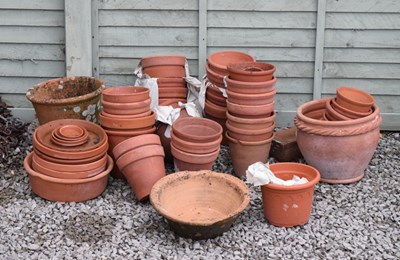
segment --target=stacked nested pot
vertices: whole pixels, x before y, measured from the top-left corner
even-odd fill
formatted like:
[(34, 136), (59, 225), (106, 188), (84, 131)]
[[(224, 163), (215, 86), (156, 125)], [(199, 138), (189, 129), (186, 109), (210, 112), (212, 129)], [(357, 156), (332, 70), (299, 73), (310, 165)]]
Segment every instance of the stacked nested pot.
[[(102, 103), (103, 109), (99, 116), (101, 125), (107, 134), (109, 142), (109, 148), (108, 152), (112, 157), (112, 150), (116, 145), (125, 140), (132, 137), (141, 135), (154, 133), (156, 129), (155, 127), (156, 115), (150, 108), (151, 99), (150, 98), (148, 89), (143, 87), (121, 86), (104, 89)], [(111, 174), (114, 178), (124, 178), (124, 175), (115, 167)]]
[(117, 166), (126, 178), (137, 199), (140, 201), (144, 201), (148, 199), (151, 190), (154, 184), (160, 179), (166, 175), (164, 163), (164, 152), (158, 135), (152, 134), (147, 134), (130, 138), (122, 142), (115, 146), (112, 152), (116, 161)]
[(175, 121), (172, 126), (171, 135), (171, 152), (174, 158), (175, 171), (194, 170), (192, 171), (203, 170), (211, 170), (213, 165), (219, 154), (221, 141), (223, 137), (222, 135), (223, 129), (219, 124), (209, 119), (194, 117), (182, 117)]
[(226, 135), (229, 144), (234, 170), (236, 175), (241, 176), (245, 175), (245, 171), (249, 165), (259, 161), (264, 162), (268, 161), (269, 152), (274, 133), (275, 123), (274, 100), (276, 90), (274, 86), (276, 79), (273, 74), (277, 68), (271, 64), (260, 62), (247, 62), (243, 63), (230, 64), (227, 68), (230, 77), (226, 78), (227, 86), (227, 120), (226, 124), (227, 130)]
[[(223, 94), (226, 88), (225, 87), (224, 79), (228, 74), (227, 66), (232, 63), (251, 62), (255, 61), (255, 58), (248, 54), (238, 51), (221, 51), (213, 53), (209, 56), (207, 61), (206, 68), (207, 78), (208, 82), (208, 86), (206, 91), (205, 108), (204, 107), (205, 116), (210, 119), (219, 123), (223, 128), (226, 133), (226, 127), (225, 123), (227, 118), (226, 113), (227, 109), (226, 104), (226, 98)], [(223, 143), (227, 143), (224, 135)]]
[(186, 58), (183, 56), (150, 56), (148, 57), (143, 57), (141, 60), (141, 64), (143, 73), (153, 78), (157, 78), (159, 101), (159, 103), (170, 100), (179, 101), (186, 103), (186, 99), (188, 90), (186, 84), (184, 77), (186, 77), (186, 72), (185, 68)]
[(24, 166), (29, 175), (32, 191), (41, 197), (52, 201), (73, 202), (85, 201), (99, 196), (106, 188), (109, 173), (113, 167), (113, 160), (107, 155), (108, 143), (107, 135), (101, 127), (91, 122), (78, 119), (62, 119), (51, 121), (42, 125), (35, 130), (33, 138), (33, 151), (24, 159)]

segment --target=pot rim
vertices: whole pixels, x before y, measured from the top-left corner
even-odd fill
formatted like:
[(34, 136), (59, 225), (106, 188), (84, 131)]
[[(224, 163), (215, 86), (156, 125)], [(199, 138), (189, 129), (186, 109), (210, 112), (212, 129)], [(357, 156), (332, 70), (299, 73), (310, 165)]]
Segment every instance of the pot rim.
[[(186, 57), (181, 55), (153, 55), (155, 56), (150, 56), (142, 57), (141, 61), (142, 68), (146, 68), (154, 66), (168, 66), (173, 65), (180, 66), (184, 66), (186, 61)], [(172, 60), (173, 62), (170, 61)]]
[(275, 123), (274, 123), (266, 128), (255, 130), (242, 129), (231, 125), (230, 121), (228, 119), (226, 122), (226, 126), (228, 130), (238, 134), (241, 135), (247, 135), (251, 136), (256, 135), (261, 135), (269, 133), (273, 131), (275, 127)]
[(128, 129), (130, 130), (135, 129), (139, 129), (144, 127), (148, 127), (155, 124), (156, 118), (156, 114), (153, 110), (150, 115), (142, 117), (136, 117), (128, 119), (128, 118), (108, 117), (104, 116), (101, 112), (99, 115), (100, 123), (101, 126), (107, 127), (105, 128), (122, 129)]
[(247, 53), (241, 51), (233, 50), (221, 50), (223, 51), (219, 51), (215, 52), (208, 56), (208, 62), (212, 65), (210, 66), (215, 67), (221, 70), (223, 70), (227, 71), (227, 66), (230, 64), (222, 65), (220, 65), (222, 64), (217, 62), (214, 60), (218, 57), (231, 54), (233, 53), (234, 54), (237, 56), (237, 54), (241, 55), (242, 57), (246, 57), (246, 59), (248, 58), (249, 60), (256, 61), (256, 60), (254, 57)]
[(244, 124), (252, 124), (267, 123), (274, 122), (276, 117), (276, 112), (274, 111), (270, 112), (272, 113), (270, 116), (261, 118), (246, 118), (235, 116), (229, 113), (229, 111), (226, 112), (227, 118), (227, 119), (233, 121), (237, 123)]
[(151, 98), (149, 97), (144, 100), (140, 101), (132, 102), (127, 103), (127, 102), (120, 103), (114, 102), (109, 102), (104, 100), (101, 100), (101, 104), (103, 105), (103, 111), (104, 109), (104, 108), (114, 110), (114, 109), (119, 110), (129, 109), (129, 110), (133, 109), (137, 109), (141, 108), (148, 107), (150, 108), (151, 100)]
[(364, 112), (359, 112), (352, 110), (346, 108), (340, 105), (336, 102), (335, 98), (332, 98), (332, 105), (331, 103), (332, 108), (336, 110), (337, 112), (342, 113), (342, 112), (352, 116), (353, 120), (354, 119), (361, 117), (367, 116), (373, 112), (371, 108), (369, 112), (362, 113)]
[(155, 144), (161, 145), (160, 137), (156, 134), (143, 134), (143, 135), (131, 137), (121, 142), (114, 147), (112, 151), (113, 154), (115, 159), (117, 159), (125, 153), (127, 152), (143, 146), (152, 145), (157, 145)]
[(155, 126), (151, 127), (151, 126), (145, 129), (139, 128), (134, 130), (118, 129), (113, 129), (105, 128), (104, 131), (105, 131), (107, 135), (118, 136), (132, 136), (132, 134), (136, 135), (140, 135), (148, 133), (152, 133), (156, 131), (156, 127)]
[(244, 141), (238, 140), (230, 136), (228, 131), (226, 131), (225, 135), (229, 141), (233, 142), (235, 144), (239, 144), (243, 145), (248, 146), (262, 145), (267, 143), (272, 142), (273, 138), (275, 137), (275, 133), (274, 131), (272, 135), (269, 139), (260, 141)]
[[(128, 85), (124, 86), (115, 86), (104, 89), (102, 93), (103, 94), (103, 98), (104, 100), (104, 96), (115, 97), (121, 97), (134, 96), (147, 95), (144, 93), (149, 93), (149, 89), (146, 88), (142, 86), (135, 86)], [(121, 92), (117, 90), (138, 90), (134, 92), (133, 92), (127, 91), (129, 92)]]
[[(208, 142), (196, 143), (184, 140), (175, 136), (172, 129), (171, 130), (171, 141), (178, 150), (185, 151), (179, 148), (180, 147), (184, 146), (191, 147), (198, 147), (200, 151), (203, 150), (207, 149), (207, 147), (209, 151), (211, 146), (216, 148), (213, 151), (217, 150), (219, 148), (223, 138), (223, 137), (222, 133), (217, 140), (210, 142)], [(197, 152), (196, 154), (200, 153), (204, 153), (202, 152)], [(195, 148), (192, 148), (192, 150), (195, 150)], [(178, 148), (177, 146), (178, 143)], [(190, 152), (193, 153), (195, 152)]]
[[(178, 118), (172, 125), (172, 129), (174, 132), (176, 137), (177, 136), (184, 136), (191, 140), (201, 141), (208, 140), (212, 139), (213, 140), (217, 139), (222, 135), (223, 131), (222, 127), (216, 122), (212, 120), (206, 118), (194, 117), (184, 117), (182, 118)], [(216, 133), (208, 135), (202, 135), (200, 136), (192, 134), (182, 130), (180, 127), (181, 124), (194, 126), (198, 125), (214, 130)]]
[(244, 85), (246, 85), (250, 86), (254, 88), (261, 88), (274, 86), (277, 80), (277, 79), (274, 75), (272, 79), (268, 81), (258, 82), (252, 82), (240, 81), (234, 80), (228, 77), (225, 78), (227, 84), (227, 88), (229, 89), (229, 85), (233, 85), (236, 87)]
[[(230, 64), (226, 67), (229, 73), (239, 74), (243, 76), (263, 76), (267, 75), (272, 74), (276, 71), (276, 67), (272, 64), (263, 62), (259, 62), (255, 61), (257, 62), (245, 62)], [(250, 66), (260, 68), (262, 69), (259, 71), (248, 71), (242, 68), (246, 68), (246, 66)], [(264, 67), (266, 68), (264, 71)]]
[(129, 165), (138, 161), (151, 157), (160, 157), (164, 158), (165, 156), (164, 150), (162, 146), (159, 144), (151, 144), (149, 145), (144, 145), (128, 151), (122, 154), (115, 162), (121, 172)]
[[(373, 96), (368, 93), (368, 92), (355, 88), (345, 86), (341, 86), (336, 89), (337, 96), (347, 102), (353, 104), (358, 105), (356, 106), (368, 107), (372, 106), (374, 104), (374, 100)], [(342, 91), (350, 91), (357, 94), (367, 98), (369, 100), (365, 102), (361, 102), (350, 98), (346, 95), (344, 95)]]
[(337, 119), (333, 121), (351, 120), (353, 120), (352, 119), (344, 115), (343, 115), (337, 111), (332, 107), (331, 103), (333, 99), (333, 98), (330, 99), (328, 99), (326, 103), (326, 112), (324, 113), (328, 113), (328, 117), (335, 119)]
[[(191, 153), (186, 152), (179, 149), (171, 142), (170, 147), (171, 145), (171, 153), (175, 159), (189, 163), (196, 164), (204, 164), (209, 163), (215, 161), (218, 156), (220, 151), (220, 147), (218, 147), (215, 151), (208, 153), (197, 154)], [(194, 163), (193, 162), (193, 158), (197, 158), (194, 160), (198, 160)], [(175, 156), (176, 153), (179, 153), (179, 156)], [(213, 158), (212, 160), (209, 158)]]

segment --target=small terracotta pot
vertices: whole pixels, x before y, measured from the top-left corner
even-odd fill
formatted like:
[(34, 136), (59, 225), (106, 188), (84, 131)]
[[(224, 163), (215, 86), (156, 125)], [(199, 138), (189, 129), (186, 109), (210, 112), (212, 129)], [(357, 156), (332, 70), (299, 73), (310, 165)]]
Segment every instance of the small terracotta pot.
[(227, 110), (231, 113), (238, 115), (244, 115), (242, 116), (250, 115), (267, 116), (274, 111), (274, 102), (268, 104), (262, 105), (243, 105), (232, 103), (228, 100), (227, 101)]
[(28, 172), (31, 188), (34, 193), (43, 198), (51, 201), (68, 202), (83, 202), (94, 198), (100, 195), (106, 189), (108, 178), (109, 173), (113, 167), (113, 160), (109, 156), (107, 164), (107, 169), (101, 173), (93, 177), (81, 179), (63, 179), (51, 177), (32, 170), (32, 152), (24, 160), (24, 169)]
[(223, 138), (221, 133), (220, 137), (216, 140), (211, 142), (192, 142), (179, 138), (174, 135), (173, 131), (171, 131), (171, 143), (178, 149), (185, 152), (189, 153), (200, 154), (211, 153), (215, 151), (220, 148), (220, 145)]
[(367, 116), (371, 114), (372, 112), (372, 108), (370, 111), (366, 112), (358, 112), (351, 110), (348, 109), (339, 105), (336, 101), (335, 98), (333, 98), (330, 104), (335, 111), (349, 118), (354, 119), (355, 119)]
[(297, 144), (304, 158), (308, 164), (318, 169), (321, 175), (321, 181), (331, 183), (352, 183), (358, 181), (364, 176), (364, 172), (370, 161), (378, 144), (380, 134), (379, 127), (382, 119), (379, 113), (379, 109), (375, 104), (371, 115), (358, 119), (342, 121), (327, 121), (317, 120), (303, 115), (309, 111), (325, 104), (330, 99), (325, 99), (327, 98), (308, 102), (299, 107), (295, 119), (295, 124), (297, 128)]
[(230, 120), (227, 120), (226, 124), (228, 131), (228, 132), (231, 137), (240, 141), (247, 141), (252, 142), (266, 140), (271, 138), (273, 134), (273, 131), (275, 127), (275, 123), (267, 128), (263, 129), (243, 129), (235, 127), (230, 124)]
[(82, 164), (91, 163), (103, 157), (106, 153), (106, 151), (102, 153), (92, 157), (80, 159), (65, 159), (48, 156), (49, 155), (44, 154), (38, 150), (37, 149), (36, 147), (33, 147), (33, 151), (42, 158), (50, 162), (59, 163), (78, 164)]
[(211, 70), (221, 75), (228, 75), (227, 67), (229, 64), (247, 62), (254, 62), (256, 61), (254, 57), (244, 52), (227, 50), (225, 51), (219, 51), (212, 54), (208, 56), (208, 64)]
[(150, 195), (150, 199), (151, 203), (158, 213), (167, 219), (171, 229), (179, 235), (185, 237), (189, 237), (193, 239), (204, 239), (213, 238), (220, 235), (224, 232), (228, 231), (241, 212), (246, 208), (250, 201), (249, 189), (244, 182), (237, 178), (228, 174), (205, 171), (186, 171), (168, 175), (159, 181), (154, 185)]
[(220, 74), (212, 70), (208, 64), (207, 62), (206, 67), (207, 79), (214, 85), (221, 88), (225, 88), (225, 86), (224, 79), (225, 75)]
[(225, 136), (227, 137), (234, 170), (235, 174), (240, 177), (245, 176), (248, 166), (256, 162), (261, 162), (265, 163), (268, 161), (269, 153), (271, 146), (272, 140), (274, 135), (269, 139), (261, 141), (256, 142), (252, 142), (240, 141), (231, 137), (227, 131)]
[(40, 124), (44, 124), (53, 120), (70, 118), (71, 119), (81, 119), (94, 122), (99, 122), (97, 117), (100, 111), (100, 100), (102, 91), (105, 87), (103, 81), (98, 78), (81, 76), (74, 76), (72, 77), (68, 77), (53, 79), (43, 82), (29, 89), (26, 94), (27, 99), (32, 103)]
[(145, 135), (135, 136), (137, 137), (132, 137), (123, 141), (114, 147), (112, 151), (113, 154), (115, 159), (118, 159), (120, 156), (129, 151), (134, 150), (140, 147), (147, 145), (160, 145), (161, 143), (159, 136), (155, 134), (143, 134)]
[(117, 87), (113, 87), (107, 88), (102, 92), (103, 100), (104, 101), (111, 103), (131, 103), (143, 101), (148, 99), (149, 97), (149, 89), (139, 86), (115, 86)]
[(231, 64), (227, 66), (228, 73), (231, 79), (239, 81), (254, 82), (263, 82), (271, 80), (276, 69), (274, 65), (266, 63), (260, 62), (244, 62), (242, 63)]
[(274, 90), (275, 89), (274, 87), (277, 80), (274, 76), (270, 81), (262, 82), (246, 82), (233, 80), (228, 77), (225, 79), (227, 83), (227, 89), (231, 91), (233, 91), (237, 93), (248, 94), (258, 94), (270, 92)]
[(222, 135), (223, 130), (221, 126), (217, 123), (209, 119), (204, 118), (192, 117), (185, 117), (181, 118), (179, 117), (172, 125), (172, 129), (176, 137), (183, 140), (183, 141), (187, 141), (195, 143), (200, 143), (213, 142), (220, 139)]
[(349, 120), (352, 119), (346, 116), (341, 114), (332, 108), (331, 103), (332, 99), (328, 99), (326, 103), (326, 110), (325, 115), (329, 121), (340, 121)]
[(186, 58), (183, 56), (150, 56), (148, 57), (144, 57), (141, 59), (141, 63), (143, 70), (143, 72), (151, 77), (156, 78), (181, 78), (186, 76), (185, 67)]
[(211, 170), (213, 165), (219, 154), (220, 148), (213, 152), (204, 154), (200, 154), (188, 153), (178, 149), (174, 146), (171, 141), (171, 152), (174, 158), (175, 171), (191, 170), (195, 171), (202, 170)]
[(336, 89), (336, 95), (337, 93), (336, 101), (339, 105), (350, 110), (363, 113), (368, 113), (373, 105), (374, 104), (374, 100), (372, 96), (368, 93), (364, 91), (355, 88), (345, 87), (340, 87)]
[(112, 117), (107, 117), (100, 113), (99, 117), (101, 126), (112, 129), (121, 129), (130, 130), (150, 127), (154, 125), (156, 116), (154, 112), (153, 112), (148, 116), (139, 118), (135, 117), (129, 118), (122, 117), (122, 118), (115, 115)]
[(104, 100), (100, 101), (103, 107), (103, 111), (104, 111), (109, 114), (118, 115), (132, 115), (141, 114), (146, 112), (150, 109), (151, 99), (149, 98), (145, 100), (132, 103), (116, 103), (108, 102)]
[(177, 87), (186, 88), (186, 80), (182, 78), (159, 78), (158, 77), (157, 82), (159, 88), (170, 87)]
[(228, 119), (231, 126), (242, 129), (247, 130), (256, 130), (265, 129), (269, 127), (275, 123), (276, 113), (272, 111), (272, 115), (266, 117), (250, 118), (246, 118), (238, 116), (234, 116), (228, 112), (226, 114)]
[(151, 189), (156, 182), (165, 176), (164, 155), (163, 149), (161, 145), (145, 145), (129, 151), (123, 154), (117, 159), (116, 163), (118, 167), (123, 173), (136, 196), (139, 201), (144, 201), (148, 199)]
[(209, 101), (209, 102), (222, 107), (226, 107), (226, 99), (223, 95), (219, 90), (212, 87), (208, 87), (206, 93), (206, 100)]
[(262, 194), (264, 215), (268, 222), (275, 226), (284, 227), (291, 227), (306, 224), (309, 220), (312, 209), (313, 196), (314, 192), (314, 187), (320, 179), (320, 173), (314, 168), (305, 164), (295, 163), (276, 163), (270, 165), (270, 170), (279, 178), (286, 180), (292, 179), (294, 175), (306, 178), (309, 182), (303, 184), (291, 186), (286, 186), (274, 184), (268, 184), (261, 187)]
[(227, 91), (228, 99), (231, 103), (242, 105), (250, 105), (252, 106), (269, 104), (273, 102), (274, 102), (274, 98), (276, 93), (276, 89), (273, 90), (269, 92), (258, 94), (244, 94), (235, 92), (228, 89)]
[(162, 88), (159, 88), (158, 90), (159, 94), (159, 98), (173, 98), (182, 99), (186, 99), (188, 91), (188, 89), (187, 88), (175, 87), (166, 87)]
[(214, 117), (221, 119), (226, 119), (226, 115), (227, 107), (224, 107), (211, 102), (210, 101), (206, 99), (205, 102), (205, 107), (204, 109), (205, 113), (206, 113)]

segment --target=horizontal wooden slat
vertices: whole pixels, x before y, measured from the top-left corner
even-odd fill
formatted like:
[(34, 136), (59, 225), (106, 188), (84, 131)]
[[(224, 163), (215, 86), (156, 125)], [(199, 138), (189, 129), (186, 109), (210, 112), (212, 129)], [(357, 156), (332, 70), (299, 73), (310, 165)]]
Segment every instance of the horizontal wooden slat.
[(314, 29), (316, 26), (316, 12), (264, 12), (242, 11), (208, 11), (208, 27), (225, 28), (293, 28), (291, 29), (297, 28)]
[(144, 27), (148, 26), (167, 27), (198, 27), (198, 11), (192, 11), (160, 10), (157, 11), (148, 10), (99, 10), (99, 26), (125, 26)]
[(285, 110), (294, 111), (302, 104), (311, 100), (312, 98), (312, 94), (295, 94), (297, 95), (282, 93), (277, 93), (275, 97), (275, 110)]
[(146, 28), (122, 27), (99, 27), (99, 45), (126, 46), (182, 46), (189, 47), (198, 45), (198, 34), (197, 29), (193, 28), (152, 28), (154, 27)]
[(307, 78), (311, 78), (313, 77), (314, 69), (314, 64), (311, 62), (290, 62), (274, 61), (270, 61), (276, 68), (276, 72), (273, 74), (277, 77), (286, 77), (293, 78), (291, 77), (297, 78), (302, 77)]
[(400, 12), (400, 5), (398, 4), (398, 0), (386, 0), (382, 1), (372, 0), (362, 0), (364, 1), (356, 0), (347, 0), (343, 1), (333, 0), (327, 0), (327, 12), (365, 12), (369, 13), (386, 12), (391, 13)]
[(153, 47), (139, 46), (120, 46), (116, 47), (110, 46), (100, 46), (99, 51), (99, 57), (116, 58), (134, 58), (139, 59), (146, 56), (167, 55), (182, 55), (189, 59), (198, 59), (198, 49), (195, 47), (161, 47), (163, 46), (157, 47), (158, 46)]
[(396, 64), (374, 64), (352, 63), (329, 63), (325, 62), (323, 70), (323, 78), (357, 78), (380, 79), (400, 79), (400, 63)]
[(178, 0), (170, 1), (169, 0), (167, 4), (164, 0), (149, 0), (145, 1), (141, 0), (132, 0), (128, 1), (124, 0), (100, 0), (99, 3), (99, 9), (126, 9), (149, 10), (198, 10), (198, 0)]
[(283, 0), (276, 1), (272, 0), (258, 0), (236, 1), (216, 0), (208, 1), (208, 10), (232, 10), (255, 11), (317, 11), (317, 0), (305, 0), (301, 1)]
[(382, 49), (369, 49), (365, 48), (361, 49), (357, 48), (324, 48), (324, 62), (359, 62), (372, 63), (370, 62), (377, 63), (399, 63), (400, 59), (400, 50), (398, 49), (380, 48)]
[(398, 35), (400, 34), (400, 30), (338, 30), (326, 29), (325, 34), (325, 47), (345, 47), (349, 48), (356, 47), (385, 48), (392, 48), (400, 46), (400, 38)]
[(208, 46), (214, 47), (218, 46), (227, 47), (315, 47), (315, 30), (311, 30), (289, 29), (285, 30), (277, 29), (230, 29), (226, 28), (224, 29), (210, 28), (208, 31)]
[(136, 81), (136, 76), (132, 75), (126, 75), (104, 74), (100, 74), (100, 78), (104, 81), (106, 87), (117, 86), (134, 85), (135, 81)]
[(348, 86), (358, 88), (368, 92), (372, 94), (389, 95), (400, 95), (400, 79), (351, 79), (335, 78), (330, 79), (323, 79), (322, 86), (322, 93), (334, 94), (336, 92), (336, 88), (340, 86)]
[(0, 5), (0, 9), (29, 9), (50, 10), (64, 10), (64, 0), (33, 0), (35, 1), (29, 0), (2, 0)]
[(296, 94), (301, 93), (299, 94), (310, 93), (311, 95), (313, 88), (313, 79), (309, 78), (281, 78), (277, 77), (277, 82), (275, 86), (277, 90), (278, 93)]
[(400, 29), (400, 15), (396, 13), (355, 13), (326, 13), (326, 28), (333, 29)]
[(35, 112), (33, 108), (11, 108), (11, 114), (15, 117), (20, 119), (26, 123), (28, 123), (32, 122), (35, 118), (36, 117)]
[(13, 93), (22, 94), (26, 93), (27, 90), (37, 84), (48, 80), (52, 78), (34, 77), (24, 77), (16, 76), (14, 77), (0, 77), (0, 93)]
[(64, 20), (65, 20), (63, 11), (41, 10), (4, 10), (0, 9), (0, 25), (23, 26), (64, 26)]
[(0, 36), (0, 43), (30, 43), (53, 44), (61, 44), (65, 42), (65, 33), (63, 27), (20, 27), (6, 26), (2, 26), (0, 29), (1, 38)]
[(65, 75), (65, 62), (61, 61), (20, 61), (0, 60), (0, 68), (2, 68), (0, 71), (0, 76), (25, 77), (61, 77)]
[(65, 45), (59, 45), (37, 44), (0, 44), (0, 59), (4, 59), (29, 60), (31, 59), (36, 60), (56, 60), (60, 61), (65, 59), (65, 55), (63, 50)]
[(0, 94), (2, 98), (2, 101), (6, 103), (6, 104), (15, 108), (31, 108), (33, 107), (31, 102), (28, 100), (27, 99), (25, 94)]

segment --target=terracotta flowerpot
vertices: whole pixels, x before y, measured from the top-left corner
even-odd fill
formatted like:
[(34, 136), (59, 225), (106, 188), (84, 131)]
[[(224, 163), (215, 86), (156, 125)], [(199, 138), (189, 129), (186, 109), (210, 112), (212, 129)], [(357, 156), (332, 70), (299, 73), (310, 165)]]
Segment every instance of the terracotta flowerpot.
[(335, 99), (336, 98), (332, 99), (331, 103), (330, 103), (333, 109), (337, 112), (349, 118), (354, 119), (355, 119), (367, 116), (371, 114), (372, 113), (372, 109), (369, 110), (371, 111), (365, 112), (358, 112), (351, 110), (348, 109), (339, 105), (336, 101)]
[(185, 64), (186, 58), (183, 56), (151, 56), (147, 57), (143, 57), (141, 60), (141, 64), (143, 68), (143, 72), (151, 77), (156, 78), (181, 78), (186, 76), (185, 71)]
[(82, 77), (67, 77), (54, 79), (43, 82), (29, 89), (26, 94), (27, 99), (32, 103), (40, 124), (44, 124), (50, 121), (60, 119), (81, 119), (94, 122), (99, 122), (97, 117), (100, 110), (100, 100), (102, 91), (105, 87), (103, 81), (97, 78), (80, 76)]
[(264, 215), (268, 222), (275, 226), (284, 227), (291, 227), (306, 224), (309, 220), (312, 209), (313, 196), (314, 192), (314, 187), (318, 182), (320, 178), (320, 173), (314, 168), (305, 164), (295, 163), (276, 163), (270, 165), (270, 170), (279, 178), (286, 180), (292, 179), (294, 175), (306, 178), (309, 182), (303, 184), (291, 186), (286, 186), (274, 184), (268, 184), (261, 187), (262, 194)]
[(178, 149), (187, 153), (200, 154), (210, 153), (214, 152), (220, 148), (220, 145), (223, 138), (221, 133), (220, 137), (216, 140), (211, 142), (195, 142), (187, 141), (183, 139), (179, 138), (174, 135), (173, 131), (171, 131), (171, 141), (174, 146)]
[(210, 68), (210, 69), (219, 74), (224, 76), (228, 75), (227, 67), (229, 64), (247, 62), (254, 62), (256, 61), (254, 57), (246, 53), (238, 51), (233, 51), (227, 50), (225, 51), (219, 51), (212, 54), (208, 56), (208, 64)]
[(141, 101), (130, 103), (116, 103), (108, 102), (104, 100), (100, 101), (103, 107), (103, 111), (109, 114), (116, 115), (135, 115), (145, 113), (149, 111), (150, 109), (151, 100), (149, 97), (148, 99)]
[(147, 116), (139, 118), (135, 117), (130, 118), (122, 117), (118, 117), (116, 114), (112, 117), (108, 117), (104, 116), (101, 112), (99, 115), (101, 127), (102, 126), (106, 128), (115, 129), (130, 130), (150, 127), (154, 125), (156, 116), (154, 112), (153, 112), (148, 116)]
[(273, 135), (273, 131), (275, 127), (275, 123), (267, 128), (263, 129), (243, 129), (235, 127), (230, 124), (230, 120), (227, 120), (226, 124), (228, 131), (229, 135), (233, 138), (242, 141), (247, 141), (252, 142), (265, 140), (270, 139)]
[(160, 179), (165, 176), (164, 155), (163, 149), (161, 145), (145, 145), (132, 150), (130, 150), (123, 154), (117, 159), (116, 163), (118, 167), (123, 173), (136, 196), (139, 201), (143, 201), (147, 200), (153, 185)]
[(374, 100), (372, 96), (368, 93), (364, 91), (355, 88), (345, 87), (340, 87), (336, 89), (337, 96), (336, 98), (336, 102), (341, 106), (348, 109), (353, 111), (365, 113), (369, 112), (374, 103)]
[(159, 78), (158, 77), (157, 82), (159, 88), (170, 87), (178, 87), (185, 88), (187, 87), (186, 80), (182, 78)]
[(145, 134), (140, 136), (132, 137), (130, 138), (125, 140), (114, 147), (112, 151), (114, 158), (118, 159), (120, 156), (129, 151), (134, 150), (140, 147), (148, 145), (160, 145), (161, 143), (159, 136), (155, 134)]
[(173, 106), (174, 108), (178, 107), (178, 102), (186, 103), (187, 101), (186, 99), (176, 98), (159, 98), (159, 106)]
[(85, 158), (81, 159), (64, 159), (60, 158), (52, 157), (41, 152), (35, 147), (33, 147), (33, 151), (39, 156), (47, 161), (57, 163), (61, 163), (61, 164), (65, 163), (72, 164), (84, 164), (88, 163), (88, 164), (100, 159), (101, 158), (107, 153), (106, 151), (102, 153), (99, 153), (99, 154), (92, 157)]
[(153, 113), (151, 109), (148, 109), (148, 110), (142, 113), (136, 114), (120, 115), (112, 114), (108, 113), (103, 110), (102, 112), (101, 110), (101, 115), (107, 118), (113, 117), (124, 118), (130, 120), (128, 119), (137, 118), (141, 118), (149, 116)]
[(228, 65), (227, 68), (229, 75), (231, 79), (239, 81), (254, 82), (263, 82), (271, 80), (276, 69), (274, 65), (266, 63), (260, 62), (245, 62), (241, 63), (237, 63)]
[(207, 78), (209, 82), (210, 82), (214, 85), (221, 88), (225, 88), (225, 85), (224, 80), (225, 74), (220, 74), (217, 72), (213, 71), (208, 64), (206, 64), (206, 68)]
[(188, 91), (188, 89), (187, 88), (173, 87), (166, 87), (162, 88), (159, 88), (158, 90), (159, 94), (159, 98), (173, 98), (182, 99), (186, 99)]
[(183, 118), (178, 118), (172, 125), (172, 129), (176, 137), (185, 141), (196, 143), (202, 143), (213, 142), (219, 139), (222, 135), (223, 128), (217, 123), (209, 119), (204, 118), (192, 117), (185, 117)]
[(171, 229), (180, 236), (187, 237), (194, 239), (204, 239), (213, 238), (220, 235), (224, 232), (228, 231), (239, 214), (246, 208), (250, 201), (249, 190), (245, 183), (239, 179), (228, 174), (205, 171), (200, 171), (194, 172), (186, 171), (168, 175), (159, 181), (154, 185), (150, 195), (150, 201), (158, 213), (166, 218)]
[(329, 121), (342, 121), (349, 120), (352, 119), (348, 117), (344, 115), (343, 115), (335, 110), (333, 108), (331, 105), (332, 99), (328, 99), (326, 103), (326, 110), (325, 115)]
[(32, 152), (24, 159), (24, 169), (28, 172), (31, 188), (34, 193), (43, 198), (51, 201), (70, 202), (80, 202), (92, 199), (100, 195), (105, 189), (107, 185), (108, 177), (109, 173), (113, 167), (113, 160), (109, 156), (107, 164), (107, 169), (96, 176), (82, 179), (64, 179), (51, 177), (32, 170)]
[(231, 126), (245, 130), (258, 130), (265, 129), (271, 126), (275, 123), (276, 114), (273, 110), (272, 115), (265, 117), (251, 118), (247, 118), (236, 116), (233, 115), (228, 112), (226, 114), (228, 119)]
[(328, 99), (327, 98), (308, 102), (299, 107), (295, 119), (295, 124), (297, 128), (297, 143), (301, 152), (308, 164), (316, 168), (321, 174), (321, 181), (332, 183), (352, 183), (358, 181), (364, 176), (364, 172), (378, 144), (379, 136), (380, 135), (379, 126), (382, 120), (379, 114), (379, 109), (375, 104), (373, 107), (373, 113), (369, 116), (357, 119), (344, 121), (325, 121), (313, 119), (304, 115), (309, 110), (309, 107), (317, 107), (326, 103)]
[(227, 89), (231, 91), (233, 91), (237, 93), (248, 94), (258, 94), (270, 92), (274, 90), (275, 89), (274, 87), (277, 80), (274, 76), (270, 81), (262, 82), (246, 82), (233, 80), (228, 77), (225, 79), (227, 83)]
[(235, 174), (240, 177), (245, 176), (248, 166), (256, 162), (262, 162), (264, 163), (268, 161), (269, 153), (273, 136), (269, 139), (261, 141), (256, 142), (252, 142), (240, 141), (231, 137), (227, 131), (226, 136), (228, 140), (231, 157), (234, 170)]
[(242, 105), (233, 103), (228, 100), (227, 101), (227, 110), (231, 113), (238, 115), (242, 115), (244, 116), (248, 115), (263, 116), (267, 116), (274, 111), (274, 102), (268, 104), (262, 105)]
[(213, 165), (219, 154), (220, 148), (215, 151), (210, 153), (200, 154), (188, 153), (178, 149), (174, 146), (171, 141), (171, 152), (174, 158), (175, 171), (179, 171), (190, 170), (194, 171), (201, 170), (211, 170)]
[(273, 90), (269, 92), (258, 94), (244, 94), (235, 92), (228, 89), (227, 91), (228, 99), (231, 103), (242, 105), (247, 105), (254, 106), (270, 104), (270, 103), (274, 102), (275, 95), (276, 93), (276, 89)]
[(226, 107), (226, 99), (223, 95), (219, 90), (212, 87), (208, 87), (206, 93), (206, 100), (209, 101), (209, 102), (222, 107)]
[(210, 101), (206, 99), (205, 102), (205, 107), (204, 109), (205, 113), (206, 113), (214, 117), (221, 119), (226, 119), (226, 115), (227, 107), (224, 107), (211, 102)]
[[(215, 122), (216, 122), (222, 127), (223, 131), (222, 136), (223, 134), (223, 139), (221, 143), (221, 144), (226, 145), (228, 144), (227, 139), (225, 135), (226, 131), (227, 131), (226, 124), (226, 118), (221, 118), (216, 117), (211, 114), (207, 113), (209, 112), (205, 110), (205, 118), (207, 118)], [(226, 113), (225, 116), (226, 117)]]
[(148, 99), (149, 97), (149, 89), (145, 88), (146, 87), (134, 86), (115, 86), (117, 87), (113, 87), (107, 88), (102, 92), (103, 100), (104, 101), (111, 103), (131, 103), (143, 101)]

